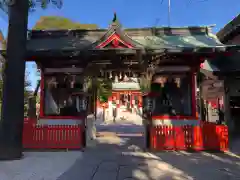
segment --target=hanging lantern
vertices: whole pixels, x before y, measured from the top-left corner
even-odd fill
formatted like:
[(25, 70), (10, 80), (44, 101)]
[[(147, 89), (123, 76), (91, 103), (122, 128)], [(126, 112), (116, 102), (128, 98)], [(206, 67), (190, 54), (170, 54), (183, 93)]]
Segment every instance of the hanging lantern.
[(53, 87), (56, 88), (57, 88), (58, 84), (59, 83), (55, 81), (54, 83), (53, 81)]
[(160, 79), (161, 87), (164, 87), (166, 82), (166, 77), (161, 77)]
[(181, 80), (178, 76), (176, 79), (175, 77), (175, 83), (176, 83), (178, 88), (180, 88), (181, 84)]
[(119, 78), (120, 79), (122, 79), (122, 73), (120, 71)]
[(102, 69), (100, 71), (100, 76), (103, 77), (104, 75), (104, 73)]
[(125, 73), (123, 81), (128, 81), (128, 78), (126, 74)]
[(52, 78), (47, 80), (47, 84), (49, 88), (55, 87), (56, 89), (57, 85), (56, 79), (57, 78), (53, 77)]
[(112, 71), (110, 71), (109, 75), (109, 79), (112, 79), (113, 75), (112, 77)]
[(115, 75), (115, 80), (114, 80), (116, 84), (118, 81), (118, 77), (119, 76)]
[(71, 81), (70, 84), (70, 88), (74, 88), (74, 83), (75, 85), (74, 81)]
[(72, 76), (71, 81), (71, 88), (74, 88), (74, 86), (76, 82), (76, 75), (72, 75), (71, 78)]

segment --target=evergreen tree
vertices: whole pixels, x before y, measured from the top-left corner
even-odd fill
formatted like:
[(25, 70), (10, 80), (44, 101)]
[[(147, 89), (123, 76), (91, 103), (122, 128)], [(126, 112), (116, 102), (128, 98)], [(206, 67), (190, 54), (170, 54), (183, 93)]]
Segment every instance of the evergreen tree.
[(25, 85), (24, 81), (25, 63), (25, 58), (27, 39), (28, 12), (36, 10), (38, 2), (40, 2), (40, 8), (46, 8), (50, 2), (60, 8), (62, 5), (62, 0), (18, 0), (12, 1), (4, 0), (0, 0), (0, 8), (4, 11), (9, 15), (9, 24), (8, 28), (7, 49), (6, 51), (8, 60), (7, 58), (6, 64), (4, 68), (4, 74), (3, 95), (1, 116), (0, 127), (0, 160), (5, 160), (16, 159), (21, 158), (23, 154), (22, 140), (24, 117), (24, 89)]

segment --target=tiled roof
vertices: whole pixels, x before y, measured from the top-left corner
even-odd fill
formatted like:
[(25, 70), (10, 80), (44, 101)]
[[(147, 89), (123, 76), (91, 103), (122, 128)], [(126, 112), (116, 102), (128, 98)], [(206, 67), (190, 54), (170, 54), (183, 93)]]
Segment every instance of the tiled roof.
[(213, 34), (209, 32), (209, 27), (197, 27), (175, 28), (150, 28), (128, 29), (121, 29), (117, 26), (113, 26), (109, 29), (83, 30), (69, 30), (29, 31), (29, 38), (27, 48), (31, 51), (44, 51), (59, 50), (63, 51), (76, 50), (82, 50), (93, 49), (100, 43), (106, 40), (110, 36), (114, 33), (118, 34), (121, 39), (139, 49), (146, 49), (163, 50), (166, 52), (180, 52), (184, 51), (193, 52), (205, 52), (226, 51), (226, 46), (221, 43)]
[(228, 41), (232, 36), (232, 34), (239, 34), (240, 30), (240, 14), (238, 15), (232, 20), (227, 24), (216, 34), (220, 41), (224, 43)]

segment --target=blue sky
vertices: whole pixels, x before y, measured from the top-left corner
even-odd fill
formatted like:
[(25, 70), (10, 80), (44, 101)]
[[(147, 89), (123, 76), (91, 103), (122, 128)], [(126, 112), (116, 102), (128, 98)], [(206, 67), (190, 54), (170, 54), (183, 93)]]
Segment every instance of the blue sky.
[[(85, 1), (79, 0), (63, 0), (63, 6), (60, 10), (50, 6), (47, 10), (39, 10), (29, 15), (29, 29), (34, 26), (34, 25), (41, 16), (54, 15), (67, 17), (74, 21), (82, 23), (93, 23), (102, 28), (107, 28), (113, 17), (113, 12), (117, 13), (118, 18), (124, 27), (137, 27), (160, 26), (168, 26), (168, 0), (143, 0), (103, 0), (99, 1), (95, 0), (89, 0)], [(171, 0), (171, 26), (207, 25), (216, 24), (216, 27), (212, 30), (215, 32), (219, 31), (223, 26), (239, 14), (240, 8), (240, 4), (239, 0)], [(34, 89), (36, 82), (36, 70), (33, 64), (31, 63), (27, 65), (27, 71), (30, 73), (29, 78), (31, 81)], [(0, 25), (4, 35), (7, 36), (7, 16), (0, 12)]]

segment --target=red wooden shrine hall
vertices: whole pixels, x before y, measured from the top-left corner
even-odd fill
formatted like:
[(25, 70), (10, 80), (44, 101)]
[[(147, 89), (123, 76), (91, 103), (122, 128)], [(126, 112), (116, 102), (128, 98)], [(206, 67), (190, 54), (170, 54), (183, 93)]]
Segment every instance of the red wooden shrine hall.
[(144, 100), (143, 104), (144, 108), (143, 113), (143, 117), (148, 125), (146, 131), (150, 140), (148, 145), (150, 149), (155, 150), (213, 150), (224, 151), (228, 150), (228, 130), (227, 126), (213, 123), (202, 122), (198, 115), (196, 99), (196, 74), (193, 69), (189, 69), (189, 72), (177, 70), (180, 67), (175, 67), (173, 72), (167, 72), (161, 71), (161, 73), (155, 74), (152, 79), (151, 91), (144, 95)]
[[(206, 58), (223, 57), (231, 51), (235, 51), (240, 48), (234, 45), (226, 46), (220, 43), (209, 31), (210, 27), (191, 27), (171, 28), (167, 27), (155, 28), (122, 29), (115, 19), (108, 29), (82, 30), (58, 30), (41, 31), (34, 30), (29, 32), (26, 60), (30, 61), (35, 60), (42, 71), (41, 84), (41, 95), (39, 120), (28, 119), (25, 121), (23, 143), (26, 148), (39, 148), (38, 144), (44, 144), (43, 147), (56, 148), (83, 148), (85, 139), (85, 124), (88, 106), (90, 102), (84, 88), (83, 74), (91, 70), (89, 66), (95, 71), (102, 68), (104, 72), (111, 71), (118, 73), (125, 70), (130, 70), (140, 74), (153, 65), (154, 72), (150, 92), (143, 102), (143, 116), (146, 122), (147, 133), (146, 137), (151, 150), (174, 149), (214, 149), (227, 150), (227, 126), (201, 122), (197, 111), (196, 94), (196, 75), (200, 65)], [(111, 100), (115, 96), (119, 97), (121, 93), (114, 90)], [(130, 93), (140, 95), (140, 91), (135, 92), (126, 90)], [(138, 98), (140, 107), (142, 99)], [(94, 72), (91, 77), (98, 75)]]
[(81, 75), (78, 75), (81, 73), (81, 69), (74, 68), (42, 68), (41, 76), (40, 93), (40, 112), (37, 120), (32, 119), (30, 118), (25, 120), (24, 127), (23, 143), (25, 148), (36, 149), (40, 148), (49, 149), (80, 149), (84, 147), (86, 143), (85, 130), (89, 97), (88, 94), (83, 91), (83, 84)]

